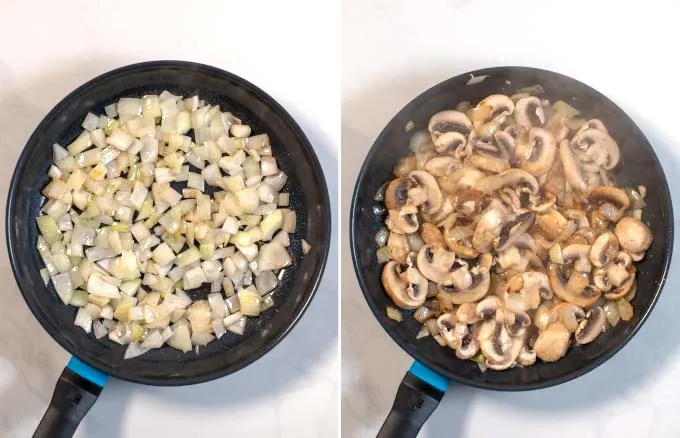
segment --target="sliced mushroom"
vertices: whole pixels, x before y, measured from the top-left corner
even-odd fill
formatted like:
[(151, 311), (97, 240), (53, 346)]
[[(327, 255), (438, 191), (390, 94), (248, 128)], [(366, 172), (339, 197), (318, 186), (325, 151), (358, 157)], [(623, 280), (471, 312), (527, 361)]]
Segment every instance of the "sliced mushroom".
[(426, 165), (426, 171), (430, 174), (437, 177), (443, 177), (448, 175), (462, 166), (462, 163), (452, 157), (447, 157), (441, 156), (439, 157), (435, 157), (429, 160)]
[(460, 267), (456, 269), (451, 269), (450, 282), (455, 288), (459, 290), (464, 290), (470, 288), (473, 283), (473, 278), (471, 273), (466, 263)]
[(444, 233), (444, 237), (446, 241), (447, 247), (459, 257), (465, 259), (474, 259), (478, 257), (479, 253), (475, 249), (472, 244), (471, 239), (460, 239), (456, 240), (451, 234), (451, 229), (445, 229)]
[(577, 148), (585, 151), (587, 157), (598, 165), (608, 170), (615, 168), (618, 164), (620, 159), (620, 151), (617, 144), (607, 132), (597, 129), (590, 128), (581, 132), (572, 139), (572, 145)]
[(399, 210), (389, 210), (389, 219), (390, 219), (392, 228), (390, 228), (391, 231), (403, 234), (409, 234), (414, 233), (419, 229), (418, 215), (418, 211), (415, 206), (407, 204)]
[(410, 267), (403, 272), (398, 262), (394, 261), (389, 261), (382, 270), (381, 280), (384, 288), (392, 300), (398, 307), (406, 309), (415, 309), (424, 303), (427, 295), (428, 287), (427, 279), (420, 274), (416, 268)]
[(502, 309), (502, 304), (500, 300), (497, 296), (490, 296), (477, 303), (476, 308), (476, 312), (479, 319), (486, 319), (494, 317), (498, 311)]
[(545, 115), (539, 98), (531, 96), (529, 97), (525, 97), (516, 102), (514, 116), (518, 125), (528, 130), (534, 127), (541, 127), (545, 122)]
[(472, 244), (475, 250), (481, 253), (487, 252), (492, 248), (494, 240), (501, 234), (505, 218), (504, 214), (500, 209), (494, 208), (488, 208), (481, 216), (472, 237)]
[(405, 235), (392, 232), (390, 232), (387, 242), (387, 246), (390, 250), (391, 258), (395, 260), (401, 264), (406, 265), (407, 263), (407, 257), (411, 249), (407, 238)]
[(475, 338), (474, 334), (469, 325), (458, 322), (454, 328), (454, 345), (456, 345), (456, 356), (460, 359), (470, 359), (476, 355), (479, 350), (479, 347)]
[(569, 345), (570, 333), (562, 323), (557, 322), (549, 325), (545, 330), (540, 331), (539, 335), (534, 344), (534, 350), (536, 353), (537, 357), (546, 362), (553, 362), (558, 360), (566, 354)]
[[(408, 178), (411, 183), (408, 193), (410, 199), (414, 205), (421, 207), (423, 213), (430, 214), (436, 213), (441, 207), (443, 199), (442, 193), (434, 176), (425, 171), (413, 171), (409, 174)], [(419, 195), (415, 198), (413, 194), (416, 189), (424, 193), (424, 198)]]
[(593, 189), (588, 196), (588, 200), (593, 203), (599, 205), (604, 203), (608, 203), (621, 210), (627, 210), (630, 206), (630, 199), (624, 190), (615, 187), (607, 186), (601, 186)]
[(459, 151), (463, 150), (467, 143), (467, 136), (461, 132), (451, 131), (438, 136), (434, 142), (436, 152), (443, 155), (450, 155), (454, 156)]
[(588, 129), (594, 129), (602, 131), (606, 133), (608, 133), (608, 131), (606, 127), (602, 121), (598, 119), (591, 119), (587, 121), (576, 131), (575, 136), (579, 134)]
[(537, 194), (539, 186), (534, 176), (525, 170), (517, 169), (510, 169), (497, 174), (491, 175), (478, 179), (473, 187), (477, 190), (487, 193), (493, 192), (504, 187), (525, 188), (529, 190), (531, 194)]
[(596, 239), (591, 248), (589, 255), (590, 262), (596, 267), (600, 267), (604, 266), (611, 261), (618, 255), (619, 249), (619, 243), (615, 234), (611, 232), (605, 232)]
[(556, 155), (557, 147), (556, 141), (553, 135), (548, 131), (542, 128), (532, 128), (529, 132), (528, 142), (524, 143), (518, 143), (515, 152), (515, 159), (518, 160), (520, 167), (524, 170), (535, 176), (539, 176), (547, 172), (552, 165)]
[(450, 132), (457, 132), (467, 136), (472, 129), (472, 123), (465, 113), (451, 110), (449, 110), (436, 113), (430, 120), (428, 125), (428, 129), (432, 137), (433, 142), (436, 142), (440, 135)]
[(514, 158), (515, 154), (516, 142), (514, 137), (509, 133), (505, 131), (498, 131), (494, 134), (494, 138), (498, 146), (506, 151), (507, 154), (510, 159)]
[(559, 238), (568, 226), (569, 222), (557, 209), (551, 209), (544, 213), (536, 215), (536, 222), (547, 238), (551, 240), (555, 240)]
[[(584, 260), (590, 265), (589, 257), (591, 250), (591, 245), (584, 244), (572, 243), (562, 249), (562, 256), (565, 263), (575, 262), (579, 260)], [(583, 270), (579, 269), (580, 272), (590, 272), (590, 268)]]
[(531, 319), (529, 315), (525, 312), (516, 313), (512, 312), (505, 312), (505, 320), (506, 328), (511, 336), (515, 337), (524, 334), (526, 330), (531, 324)]
[(631, 256), (636, 253), (641, 253), (647, 250), (651, 245), (653, 238), (652, 232), (648, 226), (640, 221), (632, 217), (626, 216), (621, 219), (617, 224), (614, 231), (622, 248), (631, 253)]
[(535, 215), (530, 212), (525, 212), (515, 216), (513, 219), (504, 224), (500, 234), (496, 240), (495, 245), (496, 251), (503, 251), (509, 248), (521, 236), (525, 235), (527, 230), (529, 229), (534, 222)]
[(437, 247), (429, 245), (424, 245), (418, 253), (416, 261), (419, 272), (428, 279), (436, 283), (440, 283), (446, 280), (449, 275), (449, 271), (455, 260), (455, 255), (441, 247)]
[(612, 287), (611, 283), (608, 276), (607, 269), (604, 267), (596, 269), (593, 273), (593, 284), (600, 290), (605, 293), (605, 297), (607, 296), (606, 292), (610, 291)]
[(450, 348), (455, 349), (456, 347), (456, 337), (454, 333), (457, 321), (455, 315), (449, 312), (447, 312), (439, 316), (436, 321), (436, 325), (439, 333), (444, 339), (446, 343)]
[(557, 321), (558, 317), (557, 312), (554, 312), (554, 306), (552, 301), (544, 301), (538, 308), (534, 316), (534, 325), (540, 330), (544, 330), (551, 324)]
[(465, 289), (459, 289), (452, 284), (444, 282), (440, 282), (438, 289), (439, 293), (446, 295), (448, 300), (457, 305), (478, 301), (486, 296), (489, 290), (490, 284), (490, 277), (488, 269), (482, 268), (471, 270), (472, 281), (471, 285)]
[(578, 329), (575, 334), (575, 340), (578, 345), (582, 345), (587, 344), (595, 340), (603, 330), (606, 320), (606, 315), (602, 308), (596, 307), (588, 311), (584, 320), (579, 325)]
[(410, 187), (410, 181), (406, 178), (396, 178), (388, 185), (385, 191), (385, 205), (388, 210), (399, 210), (408, 203), (408, 191)]
[(498, 148), (494, 147), (495, 150), (491, 150), (479, 147), (480, 143), (475, 143), (469, 142), (470, 152), (466, 158), (466, 163), (483, 170), (495, 173), (499, 173), (509, 169), (510, 167), (510, 163), (508, 157), (501, 153)]
[(572, 150), (568, 140), (564, 140), (560, 142), (559, 148), (560, 158), (564, 168), (564, 172), (566, 180), (570, 187), (577, 192), (585, 192), (587, 188), (587, 184), (582, 174), (581, 168)]
[(576, 292), (567, 287), (558, 264), (550, 263), (548, 267), (548, 275), (551, 288), (556, 296), (563, 300), (581, 307), (591, 307), (600, 297), (602, 292), (592, 287), (585, 287), (581, 292)]
[(498, 363), (503, 362), (512, 345), (512, 339), (510, 335), (507, 331), (504, 324), (491, 319), (483, 322), (480, 327), (478, 333), (478, 339), (482, 352), (487, 359), (493, 362)]
[(502, 124), (506, 117), (513, 113), (515, 106), (513, 101), (507, 96), (499, 94), (494, 94), (483, 99), (478, 103), (477, 108), (484, 107), (490, 107), (489, 117), (484, 121), (493, 120), (497, 121)]
[(518, 293), (523, 299), (527, 309), (538, 309), (542, 299), (551, 299), (553, 296), (548, 277), (544, 273), (535, 271), (526, 271), (528, 272), (519, 273), (513, 276), (508, 282), (506, 286), (506, 293)]
[(570, 333), (575, 332), (578, 328), (580, 323), (586, 316), (585, 311), (580, 307), (567, 302), (564, 302), (557, 305), (553, 308), (553, 312), (555, 312), (556, 319), (561, 322)]
[(605, 298), (609, 300), (617, 300), (626, 296), (631, 290), (635, 283), (635, 275), (634, 273), (628, 277), (620, 286), (610, 292), (604, 294)]

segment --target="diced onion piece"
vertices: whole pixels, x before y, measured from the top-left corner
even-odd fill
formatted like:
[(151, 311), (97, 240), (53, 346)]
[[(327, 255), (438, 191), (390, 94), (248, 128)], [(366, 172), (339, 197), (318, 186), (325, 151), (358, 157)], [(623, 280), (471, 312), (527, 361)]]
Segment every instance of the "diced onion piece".
[(92, 146), (92, 142), (89, 131), (84, 131), (66, 148), (71, 155), (75, 155), (83, 151)]
[(278, 242), (274, 242), (274, 241), (263, 245), (260, 249), (258, 259), (258, 268), (263, 271), (280, 269), (292, 264), (292, 260), (286, 248)]
[(203, 270), (199, 267), (196, 267), (187, 271), (183, 277), (183, 284), (186, 289), (192, 289), (196, 288), (200, 286), (204, 283), (208, 281)]
[(69, 272), (63, 272), (51, 278), (53, 284), (58, 295), (64, 304), (69, 304), (73, 294), (73, 288), (71, 278)]
[(255, 281), (255, 285), (257, 290), (260, 295), (264, 295), (270, 292), (275, 289), (279, 281), (272, 271), (262, 271), (256, 276)]
[(307, 254), (311, 249), (311, 246), (305, 239), (301, 239), (301, 242), (303, 254)]
[(190, 248), (178, 255), (176, 259), (175, 264), (180, 267), (183, 267), (195, 262), (200, 261), (200, 254), (199, 250), (195, 248)]
[(148, 348), (144, 348), (142, 347), (136, 343), (130, 343), (126, 349), (124, 355), (124, 359), (132, 359), (148, 352), (149, 350)]
[(108, 335), (108, 331), (101, 321), (97, 320), (96, 319), (93, 323), (93, 332), (95, 336), (96, 339), (101, 339), (107, 336)]
[(74, 321), (74, 325), (80, 327), (87, 333), (91, 333), (92, 324), (93, 320), (91, 315), (83, 308), (79, 308)]
[(282, 229), (288, 233), (294, 233), (296, 230), (296, 224), (297, 218), (295, 210), (285, 210)]
[(241, 314), (248, 316), (259, 316), (260, 312), (260, 303), (261, 297), (259, 293), (246, 289), (242, 289), (238, 291), (238, 296), (241, 308), (240, 309)]
[(393, 307), (389, 306), (387, 307), (386, 308), (386, 313), (389, 318), (400, 323), (403, 319), (401, 312)]
[(241, 317), (233, 324), (227, 327), (227, 330), (232, 332), (238, 335), (243, 335), (245, 328), (247, 320), (245, 317)]
[(157, 263), (161, 265), (167, 265), (171, 263), (175, 259), (175, 255), (173, 251), (170, 246), (166, 243), (162, 243), (156, 247), (152, 253), (153, 255), (153, 260)]
[(91, 294), (97, 296), (108, 298), (117, 299), (121, 296), (119, 291), (117, 287), (105, 281), (99, 274), (93, 274), (89, 276), (87, 284), (87, 291)]
[(161, 334), (160, 330), (152, 330), (145, 338), (141, 344), (141, 348), (150, 349), (160, 348), (163, 345), (164, 341)]
[(52, 217), (48, 216), (40, 216), (36, 218), (37, 224), (41, 234), (50, 245), (58, 241), (61, 241), (62, 233), (58, 229), (57, 223)]

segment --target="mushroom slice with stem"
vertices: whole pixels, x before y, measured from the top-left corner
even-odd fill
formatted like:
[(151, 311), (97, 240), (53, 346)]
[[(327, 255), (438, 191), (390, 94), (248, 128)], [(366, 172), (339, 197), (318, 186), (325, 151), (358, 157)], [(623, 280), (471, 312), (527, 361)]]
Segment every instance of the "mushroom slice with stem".
[(517, 169), (509, 169), (498, 174), (491, 175), (481, 178), (475, 182), (474, 188), (482, 192), (490, 193), (505, 187), (511, 187), (520, 189), (524, 188), (528, 189), (530, 193), (535, 194), (538, 192), (539, 185), (534, 176), (525, 170)]
[(540, 331), (539, 335), (534, 344), (534, 350), (538, 358), (546, 362), (553, 362), (558, 360), (566, 354), (569, 345), (570, 333), (562, 323), (558, 322), (549, 325), (546, 329)]
[(526, 212), (515, 215), (513, 219), (507, 222), (503, 227), (500, 234), (496, 239), (495, 246), (496, 251), (503, 251), (509, 248), (521, 236), (525, 235), (530, 226), (534, 223), (534, 214), (530, 212)]
[(416, 268), (410, 267), (403, 272), (398, 262), (394, 261), (389, 261), (382, 270), (381, 280), (384, 288), (392, 300), (398, 307), (406, 309), (415, 309), (424, 303), (427, 295), (428, 287), (428, 280), (420, 274)]
[(421, 274), (431, 281), (438, 283), (445, 281), (450, 275), (449, 271), (455, 260), (455, 255), (439, 246), (424, 245), (418, 253), (416, 260), (417, 267)]
[(400, 178), (405, 177), (412, 171), (417, 169), (417, 160), (415, 155), (410, 155), (401, 159), (400, 159), (394, 167), (393, 172), (395, 176)]
[(552, 299), (553, 295), (547, 275), (541, 272), (535, 271), (528, 271), (512, 276), (506, 286), (506, 295), (516, 293), (522, 297), (527, 310), (537, 309), (543, 300)]
[(461, 304), (456, 311), (456, 316), (458, 321), (465, 324), (472, 324), (476, 322), (480, 319), (478, 314), (476, 310), (477, 304), (473, 302)]
[(408, 191), (410, 187), (410, 183), (409, 179), (401, 177), (403, 178), (396, 178), (389, 183), (385, 191), (385, 205), (388, 210), (399, 210), (407, 204), (408, 200)]
[(572, 243), (562, 249), (562, 257), (565, 264), (574, 263), (574, 269), (579, 272), (589, 273), (593, 269), (589, 257), (591, 250), (591, 245), (576, 243)]
[(582, 173), (581, 167), (571, 148), (570, 144), (568, 140), (561, 140), (559, 147), (559, 154), (564, 170), (566, 180), (572, 189), (579, 193), (587, 191), (587, 184)]
[(601, 307), (594, 307), (587, 312), (585, 319), (581, 321), (578, 328), (575, 333), (575, 340), (578, 345), (583, 345), (594, 341), (602, 332), (606, 321), (606, 317), (605, 313)]
[(408, 192), (409, 198), (413, 203), (413, 205), (420, 206), (424, 214), (435, 214), (441, 207), (443, 199), (442, 194), (436, 179), (432, 175), (425, 171), (412, 171), (407, 178), (412, 182)]
[(468, 288), (464, 289), (457, 289), (452, 283), (442, 282), (438, 283), (438, 289), (439, 293), (445, 295), (450, 302), (457, 305), (474, 302), (478, 301), (485, 297), (489, 290), (490, 284), (490, 275), (488, 269), (476, 267), (472, 269), (471, 274), (472, 278), (472, 282)]
[(592, 306), (601, 297), (601, 292), (597, 289), (587, 285), (583, 290), (577, 292), (568, 287), (563, 278), (559, 265), (552, 263), (550, 263), (548, 267), (548, 275), (551, 288), (555, 295), (560, 299), (584, 308)]
[(472, 123), (466, 114), (458, 111), (446, 110), (436, 114), (429, 120), (428, 129), (432, 137), (432, 141), (435, 143), (440, 135), (450, 132), (457, 132), (467, 136), (472, 129), (473, 128)]
[(493, 245), (494, 240), (501, 234), (505, 220), (505, 213), (498, 208), (489, 207), (481, 216), (472, 236), (472, 244), (475, 250), (480, 253), (484, 253), (490, 251)]
[(588, 200), (592, 203), (600, 205), (604, 203), (608, 203), (612, 205), (616, 208), (625, 211), (630, 207), (630, 200), (625, 191), (616, 187), (606, 186), (600, 186), (592, 189), (588, 196)]
[(572, 146), (585, 152), (586, 157), (593, 162), (607, 170), (614, 169), (618, 164), (620, 160), (620, 151), (617, 144), (607, 132), (591, 128), (583, 131), (573, 137), (572, 142)]
[(490, 320), (483, 322), (478, 332), (478, 339), (481, 350), (486, 359), (486, 366), (493, 370), (505, 370), (515, 365), (518, 356), (521, 349), (525, 343), (525, 336), (523, 335), (512, 337), (505, 327), (505, 325), (494, 320)]
[(614, 231), (622, 248), (631, 254), (633, 260), (637, 261), (633, 255), (638, 253), (642, 253), (648, 249), (651, 245), (653, 238), (650, 228), (639, 220), (625, 215), (616, 225)]
[(464, 149), (467, 143), (467, 136), (460, 132), (452, 131), (451, 132), (447, 132), (438, 136), (434, 142), (436, 152), (443, 155), (451, 155), (455, 157), (456, 153), (460, 154), (460, 151)]
[(545, 122), (545, 115), (539, 98), (533, 96), (525, 97), (516, 102), (514, 116), (518, 125), (528, 130), (534, 127), (541, 127)]
[(448, 312), (444, 313), (437, 318), (436, 323), (438, 330), (450, 348), (455, 349), (456, 347), (456, 338), (454, 334), (454, 330), (457, 322), (455, 314)]
[(553, 135), (548, 131), (542, 128), (532, 128), (529, 132), (528, 143), (521, 142), (517, 144), (515, 152), (515, 160), (517, 160), (521, 168), (535, 176), (539, 176), (547, 172), (553, 164), (557, 149), (556, 141)]
[(502, 304), (500, 300), (497, 296), (490, 296), (480, 301), (476, 304), (475, 309), (478, 318), (483, 320), (490, 318), (495, 317), (499, 310), (502, 312)]
[(509, 133), (505, 131), (498, 131), (493, 135), (497, 145), (505, 150), (509, 158), (513, 159), (515, 155), (516, 142), (514, 137)]
[(458, 358), (463, 360), (470, 359), (476, 355), (479, 350), (479, 347), (474, 335), (473, 330), (470, 325), (458, 322), (454, 327), (453, 333), (454, 337), (454, 343), (456, 351), (456, 355)]
[(633, 287), (635, 283), (635, 273), (631, 274), (620, 286), (613, 290), (604, 294), (605, 298), (609, 300), (617, 300), (626, 296), (630, 292)]
[(490, 109), (488, 116), (484, 118), (481, 122), (492, 120), (502, 123), (504, 122), (506, 117), (510, 115), (514, 112), (515, 107), (514, 103), (508, 96), (500, 94), (493, 94), (481, 100), (475, 108), (489, 107)]
[(477, 136), (474, 131), (469, 136), (467, 148), (466, 164), (476, 167), (489, 172), (499, 173), (509, 169), (510, 165), (509, 157), (506, 151), (498, 144), (484, 141)]
[(406, 234), (415, 233), (419, 227), (417, 207), (407, 204), (399, 210), (389, 210), (389, 218), (391, 226), (390, 230), (397, 233)]
[(577, 131), (574, 136), (578, 135), (588, 129), (594, 129), (602, 131), (606, 133), (609, 133), (606, 127), (602, 121), (598, 119), (590, 119), (583, 124)]
[(506, 328), (510, 334), (513, 337), (522, 335), (531, 324), (531, 319), (529, 315), (525, 312), (521, 312), (517, 313), (507, 311), (504, 313), (505, 317), (505, 322)]
[(619, 243), (615, 234), (611, 232), (605, 232), (598, 237), (593, 244), (589, 253), (589, 261), (596, 267), (600, 267), (604, 266), (614, 259), (619, 254)]

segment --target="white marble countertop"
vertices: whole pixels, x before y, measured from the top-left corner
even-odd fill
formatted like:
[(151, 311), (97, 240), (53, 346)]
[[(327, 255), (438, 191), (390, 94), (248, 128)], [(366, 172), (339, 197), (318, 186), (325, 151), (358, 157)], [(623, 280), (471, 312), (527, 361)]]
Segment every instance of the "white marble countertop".
[[(550, 69), (575, 77), (607, 95), (631, 115), (651, 141), (663, 163), (676, 207), (680, 201), (680, 142), (676, 133), (680, 89), (677, 85), (678, 58), (668, 50), (677, 39), (677, 2), (664, 1), (626, 2), (574, 0), (568, 2), (481, 0), (431, 0), (423, 3), (404, 0), (344, 0), (343, 28), (342, 227), (342, 364), (342, 435), (350, 438), (374, 436), (391, 405), (400, 379), (412, 361), (386, 334), (372, 316), (357, 285), (348, 248), (348, 214), (353, 185), (366, 152), (385, 124), (411, 99), (438, 82), (467, 71), (497, 65), (525, 65)], [(520, 393), (500, 393), (453, 385), (420, 434), (424, 437), (501, 437), (548, 436), (558, 438), (680, 437), (680, 347), (678, 339), (680, 320), (675, 314), (680, 307), (678, 259), (676, 255), (665, 290), (649, 320), (634, 339), (612, 359), (594, 371), (574, 381), (549, 389)]]
[[(0, 5), (0, 204), (4, 210), (9, 180), (22, 146), (47, 111), (74, 88), (97, 75), (126, 64), (155, 59), (181, 59), (206, 63), (231, 71), (258, 85), (280, 102), (305, 129), (322, 163), (336, 210), (340, 107), (339, 12), (310, 0), (258, 2), (218, 1), (189, 2), (176, 0), (99, 2), (93, 1), (28, 2), (9, 0)], [(180, 388), (157, 388), (111, 380), (75, 435), (96, 438), (207, 436), (305, 437), (336, 436), (338, 424), (337, 245), (334, 241), (323, 282), (308, 311), (288, 337), (270, 353), (242, 371), (210, 383)], [(59, 374), (69, 357), (36, 322), (21, 298), (9, 266), (3, 228), (0, 250), (0, 281), (3, 285), (0, 319), (0, 437), (30, 437), (46, 407)], [(315, 20), (304, 19), (305, 13), (315, 15)]]

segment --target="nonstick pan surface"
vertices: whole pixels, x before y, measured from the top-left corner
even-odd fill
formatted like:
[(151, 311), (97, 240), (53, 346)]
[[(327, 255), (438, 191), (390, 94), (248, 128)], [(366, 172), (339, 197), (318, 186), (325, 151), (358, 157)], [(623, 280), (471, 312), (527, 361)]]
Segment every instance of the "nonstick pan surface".
[[(275, 346), (292, 328), (306, 309), (318, 286), (327, 258), (330, 240), (330, 207), (326, 183), (320, 164), (311, 145), (298, 125), (280, 105), (260, 89), (241, 78), (219, 69), (200, 64), (178, 61), (156, 61), (126, 66), (93, 79), (64, 98), (44, 119), (31, 137), (20, 157), (11, 182), (7, 208), (7, 235), (10, 260), (18, 285), (30, 309), (44, 328), (62, 347), (87, 364), (109, 375), (129, 381), (154, 385), (181, 385), (205, 382), (231, 373), (253, 362)], [(73, 324), (76, 308), (62, 304), (52, 286), (45, 287), (39, 272), (43, 265), (35, 248), (37, 235), (35, 218), (38, 214), (43, 198), (40, 192), (48, 181), (47, 171), (52, 159), (52, 143), (67, 145), (82, 131), (80, 125), (87, 112), (104, 114), (104, 107), (123, 97), (140, 97), (146, 94), (157, 94), (166, 89), (172, 93), (189, 97), (197, 94), (209, 104), (218, 104), (223, 111), (230, 111), (252, 127), (254, 134), (267, 133), (280, 167), (290, 178), (284, 190), (290, 193), (291, 205), (297, 212), (297, 231), (291, 238), (291, 251), (294, 263), (285, 273), (275, 294), (275, 306), (258, 318), (249, 320), (243, 337), (230, 333), (196, 352), (183, 353), (169, 347), (153, 350), (134, 359), (123, 360), (124, 347), (106, 339), (98, 341)], [(209, 286), (199, 290), (187, 291), (195, 298), (205, 297), (209, 291)], [(311, 243), (312, 250), (302, 258), (301, 238)]]
[[(350, 216), (350, 239), (354, 267), (366, 300), (378, 321), (397, 344), (415, 359), (436, 372), (455, 381), (477, 387), (496, 390), (527, 390), (547, 387), (568, 381), (593, 369), (611, 357), (633, 337), (649, 315), (663, 287), (671, 260), (673, 237), (673, 213), (668, 185), (660, 163), (651, 145), (631, 118), (606, 97), (583, 83), (554, 72), (524, 67), (497, 67), (476, 71), (451, 78), (427, 90), (403, 108), (386, 126), (368, 153), (356, 183)], [(545, 90), (545, 96), (552, 102), (562, 99), (581, 111), (584, 118), (600, 118), (620, 146), (623, 162), (615, 175), (620, 185), (647, 186), (646, 206), (643, 219), (653, 230), (654, 240), (643, 262), (638, 264), (638, 292), (634, 301), (635, 315), (631, 321), (621, 323), (590, 344), (570, 349), (565, 357), (554, 363), (538, 362), (531, 367), (481, 373), (476, 363), (457, 359), (453, 350), (441, 347), (430, 338), (415, 339), (421, 325), (411, 317), (412, 311), (403, 311), (405, 321), (398, 323), (386, 317), (385, 307), (394, 305), (384, 291), (380, 281), (381, 265), (377, 264), (375, 235), (383, 226), (384, 214), (375, 214), (385, 207), (373, 199), (381, 186), (392, 177), (392, 169), (398, 160), (408, 154), (409, 139), (414, 132), (427, 128), (427, 122), (432, 115), (444, 109), (452, 109), (461, 101), (477, 102), (488, 95), (497, 93), (512, 94), (520, 88), (540, 84)], [(481, 83), (467, 85), (470, 77), (488, 75)], [(410, 121), (415, 125), (411, 131), (404, 128)]]

